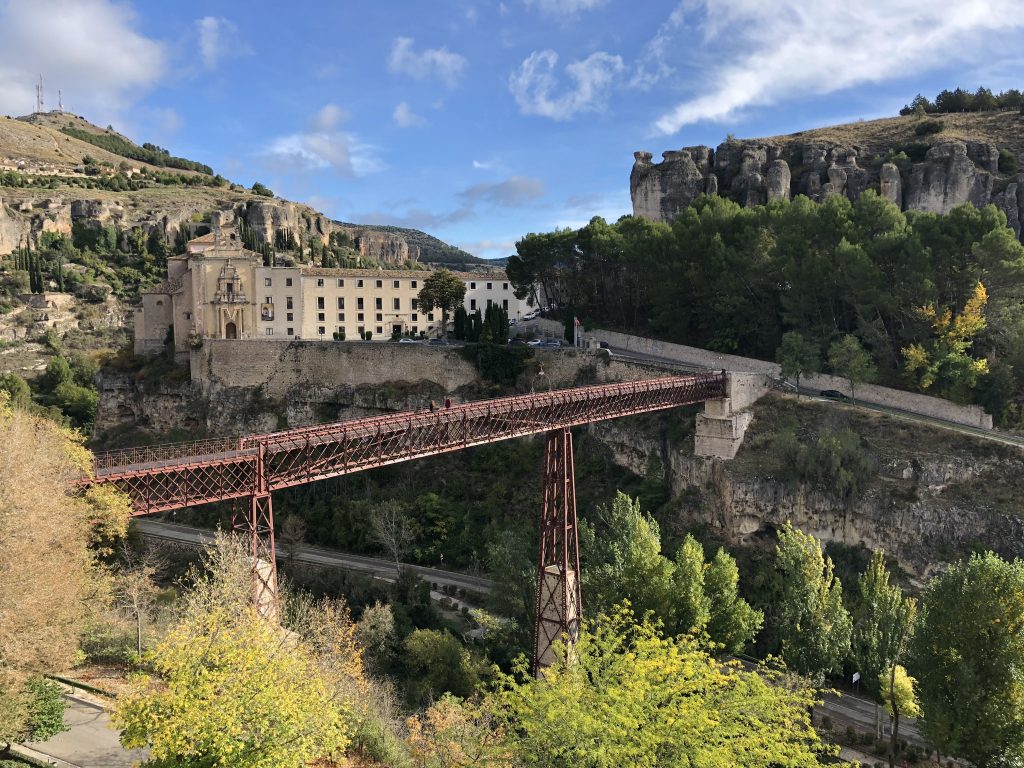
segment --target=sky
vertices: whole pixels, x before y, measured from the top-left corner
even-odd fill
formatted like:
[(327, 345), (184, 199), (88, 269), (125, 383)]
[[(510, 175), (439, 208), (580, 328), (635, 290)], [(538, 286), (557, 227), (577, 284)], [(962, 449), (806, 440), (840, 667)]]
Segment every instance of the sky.
[(1024, 88), (1024, 19), (1019, 0), (642, 0), (406, 0), (311, 0), (230, 2), (178, 0), (0, 0), (0, 114), (21, 115), (34, 111), (35, 81), (43, 74), (49, 108), (61, 89), (65, 109), (209, 166), (247, 187), (258, 180), (286, 199), (304, 202), (341, 221), (416, 227), (485, 258), (508, 256), (523, 234), (583, 225), (598, 214), (611, 221), (631, 211), (628, 185), (634, 150), (661, 152), (699, 144), (716, 146), (730, 133), (741, 138), (783, 134), (826, 125), (893, 115), (919, 92), (932, 97), (942, 88)]

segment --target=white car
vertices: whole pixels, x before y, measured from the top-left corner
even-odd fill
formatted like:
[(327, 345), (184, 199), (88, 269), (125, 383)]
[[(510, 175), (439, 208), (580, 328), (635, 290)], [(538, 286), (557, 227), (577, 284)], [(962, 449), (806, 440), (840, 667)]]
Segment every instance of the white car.
[(526, 342), (527, 346), (535, 347), (540, 346), (544, 343), (541, 339), (533, 339)]
[(409, 338), (401, 338), (399, 341), (400, 344), (418, 344), (421, 342), (415, 339)]

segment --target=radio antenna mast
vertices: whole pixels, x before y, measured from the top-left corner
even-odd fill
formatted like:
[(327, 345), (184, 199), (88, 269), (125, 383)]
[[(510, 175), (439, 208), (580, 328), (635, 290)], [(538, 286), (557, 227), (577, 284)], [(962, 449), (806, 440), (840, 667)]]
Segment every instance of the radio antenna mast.
[(41, 73), (39, 77), (39, 82), (36, 88), (37, 92), (37, 112), (41, 113), (45, 111), (45, 104), (43, 80)]
[(58, 93), (58, 111), (62, 113), (63, 113), (62, 94), (61, 90), (59, 88)]

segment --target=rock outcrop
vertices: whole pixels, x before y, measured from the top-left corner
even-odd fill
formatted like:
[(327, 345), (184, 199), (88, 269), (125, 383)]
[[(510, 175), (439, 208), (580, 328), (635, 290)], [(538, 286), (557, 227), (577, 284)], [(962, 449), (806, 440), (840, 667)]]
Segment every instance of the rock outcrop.
[[(999, 172), (1000, 149), (995, 144), (955, 139), (939, 139), (929, 147), (921, 160), (912, 161), (895, 146), (885, 153), (865, 151), (862, 147), (841, 145), (834, 142), (801, 140), (795, 137), (788, 140), (750, 141), (727, 140), (715, 149), (699, 146), (665, 152), (661, 163), (653, 163), (650, 152), (637, 152), (629, 181), (634, 215), (669, 222), (701, 193), (724, 195), (747, 207), (802, 194), (818, 202), (832, 195), (842, 195), (853, 200), (869, 188), (906, 210), (946, 213), (965, 202), (980, 206), (994, 204), (1006, 213), (1009, 225), (1021, 236), (1024, 214), (1024, 177), (1006, 181)], [(919, 143), (915, 151), (924, 151)]]

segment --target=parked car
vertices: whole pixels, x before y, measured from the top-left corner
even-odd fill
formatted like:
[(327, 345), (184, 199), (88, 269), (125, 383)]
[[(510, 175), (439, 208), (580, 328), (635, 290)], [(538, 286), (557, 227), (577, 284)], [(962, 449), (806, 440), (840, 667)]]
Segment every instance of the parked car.
[(598, 343), (600, 344), (599, 345), (600, 349), (604, 349), (606, 350), (610, 349), (610, 346), (608, 342), (603, 340)]
[(541, 346), (544, 342), (539, 339), (532, 339), (526, 342), (527, 346), (536, 347)]
[(428, 345), (443, 346), (449, 345), (447, 339), (439, 338), (433, 338), (428, 341)]
[(541, 347), (550, 348), (561, 348), (563, 345), (563, 341), (555, 339), (545, 341), (540, 344)]
[(823, 390), (819, 393), (821, 397), (839, 401), (846, 401), (850, 400), (849, 396), (837, 390)]
[(539, 314), (539, 309), (533, 309), (527, 313), (522, 316), (522, 321), (527, 321), (535, 319)]
[(419, 344), (420, 342), (419, 340), (410, 338), (401, 338), (398, 343), (405, 344)]
[(513, 318), (509, 318), (509, 326), (511, 327), (516, 325), (517, 324), (517, 320)]

